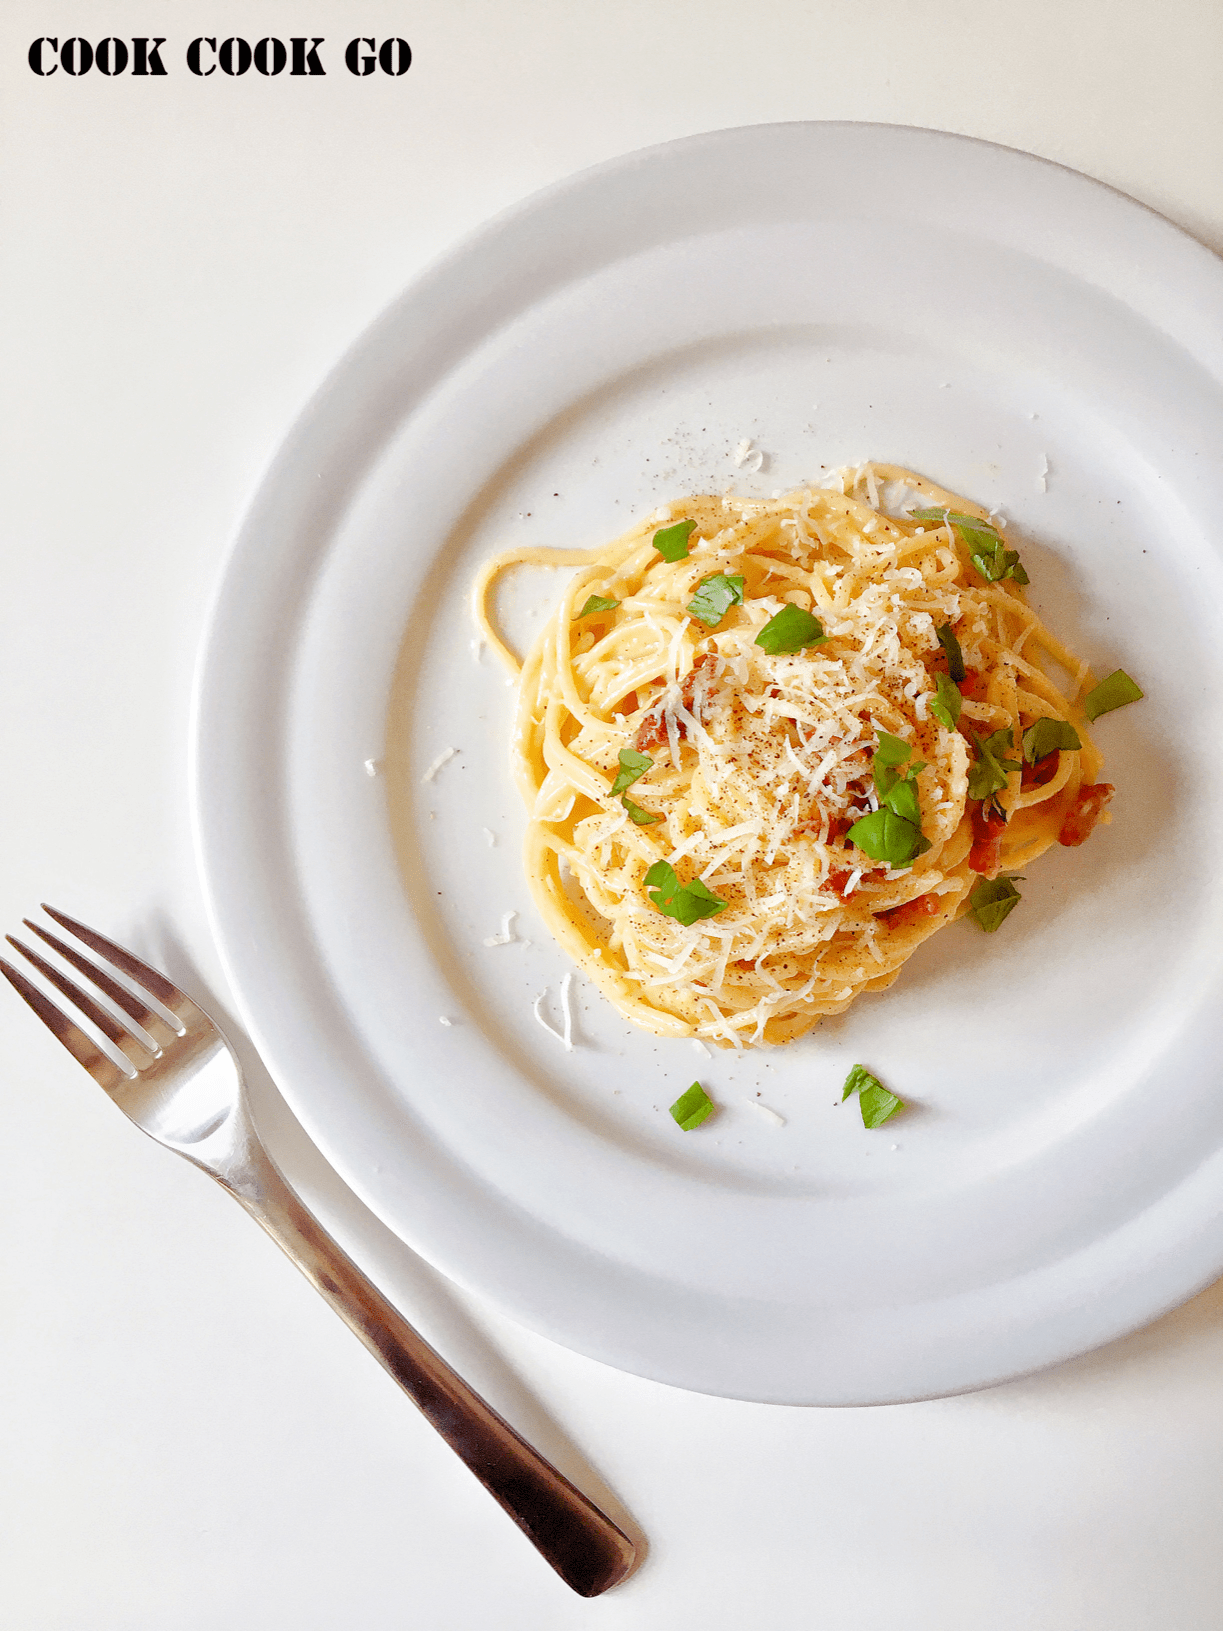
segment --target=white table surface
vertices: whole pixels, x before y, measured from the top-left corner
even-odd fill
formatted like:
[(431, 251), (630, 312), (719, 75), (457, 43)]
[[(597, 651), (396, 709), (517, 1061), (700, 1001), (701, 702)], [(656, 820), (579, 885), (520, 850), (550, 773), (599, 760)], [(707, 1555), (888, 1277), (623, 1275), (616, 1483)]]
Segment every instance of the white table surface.
[[(207, 925), (187, 828), (186, 739), (192, 666), (208, 599), (244, 507), (295, 414), (343, 349), (421, 267), (486, 216), (565, 174), (637, 146), (728, 125), (801, 117), (882, 120), (963, 131), (1049, 156), (1117, 186), (1223, 249), (1223, 10), (1215, 0), (860, 0), (607, 0), (587, 7), (554, 0), (174, 0), (6, 0), (0, 22), (0, 322), (3, 332), (0, 928), (49, 898), (144, 952), (224, 1016), (234, 1011)], [(649, 1546), (637, 1576), (593, 1604), (571, 1596), (317, 1297), (223, 1193), (135, 1132), (6, 990), (0, 993), (0, 1089), (4, 1104), (0, 1625), (28, 1631), (89, 1631), (552, 1628), (826, 1628), (830, 1631), (1196, 1631), (1223, 1623), (1223, 1284), (1134, 1336), (1047, 1373), (963, 1399), (846, 1412), (761, 1407), (689, 1395), (606, 1369), (520, 1329), (422, 1266), (347, 1194), (256, 1068), (258, 1119), (277, 1160), (385, 1289), (501, 1410)], [(326, 37), (324, 79), (191, 78), (182, 53), (199, 33)], [(43, 33), (166, 37), (166, 78), (35, 77), (27, 45)], [(403, 79), (350, 77), (341, 50), (356, 31), (409, 38), (416, 60)]]

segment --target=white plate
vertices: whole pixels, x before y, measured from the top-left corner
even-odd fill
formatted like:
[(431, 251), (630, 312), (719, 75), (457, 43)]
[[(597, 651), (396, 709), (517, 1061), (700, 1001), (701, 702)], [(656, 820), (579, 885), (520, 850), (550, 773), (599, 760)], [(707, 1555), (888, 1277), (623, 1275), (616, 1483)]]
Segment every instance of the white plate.
[[(489, 225), (409, 290), (343, 360), (274, 463), (228, 565), (201, 665), (193, 768), (198, 842), (216, 930), (247, 1024), (298, 1117), (362, 1200), (427, 1258), (541, 1332), (610, 1363), (690, 1388), (753, 1399), (823, 1403), (892, 1401), (976, 1387), (1086, 1350), (1174, 1305), (1223, 1269), (1219, 843), (1223, 577), (1217, 538), (1223, 434), (1223, 273), (1209, 253), (1133, 202), (1055, 165), (961, 138), (906, 128), (811, 124), (729, 130), (633, 155), (558, 186)], [(535, 996), (555, 1024), (565, 960), (538, 923), (519, 869), (522, 816), (506, 762), (511, 693), (488, 653), (477, 661), (466, 599), (477, 564), (509, 541), (581, 546), (608, 539), (661, 501), (728, 486), (766, 494), (868, 456), (906, 464), (1014, 520), (1041, 613), (1103, 673), (1124, 666), (1148, 698), (1098, 725), (1117, 816), (1083, 850), (1051, 853), (1032, 869), (1021, 907), (995, 937), (963, 922), (923, 947), (894, 986), (788, 1048), (709, 1057), (631, 1030), (584, 981), (574, 982), (578, 1047), (569, 1055), (533, 1019)], [(854, 1061), (878, 1072), (913, 1108), (873, 1133), (834, 1100)], [(697, 1076), (723, 1108), (703, 1129), (681, 1134), (666, 1107)], [(506, 599), (517, 628), (537, 627), (561, 580), (541, 572)], [(732, 454), (744, 437), (767, 454), (759, 474), (744, 476)], [(486, 946), (510, 909), (526, 945)], [(446, 746), (461, 750), (427, 782), (422, 776)]]

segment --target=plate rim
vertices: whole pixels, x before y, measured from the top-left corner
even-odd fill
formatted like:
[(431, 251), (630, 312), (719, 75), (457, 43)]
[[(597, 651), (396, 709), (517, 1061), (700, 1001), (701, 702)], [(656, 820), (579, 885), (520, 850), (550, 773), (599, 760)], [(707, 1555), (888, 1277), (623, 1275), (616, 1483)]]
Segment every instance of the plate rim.
[[(344, 1181), (394, 1232), (451, 1278), (490, 1300), (532, 1329), (613, 1365), (696, 1391), (790, 1403), (885, 1403), (968, 1391), (1031, 1372), (1099, 1346), (1178, 1305), (1223, 1270), (1223, 1224), (1178, 1261), (1180, 1274), (1158, 1276), (1143, 1298), (1135, 1294), (1151, 1275), (1130, 1278), (1124, 1294), (1094, 1303), (1095, 1317), (1073, 1336), (1049, 1337), (1026, 1362), (953, 1367), (943, 1378), (856, 1398), (851, 1389), (832, 1399), (825, 1390), (801, 1398), (743, 1386), (709, 1385), (664, 1362), (648, 1363), (616, 1341), (597, 1346), (574, 1339), (530, 1297), (500, 1295), (463, 1261), (404, 1221), (342, 1148), (343, 1139), (323, 1126), (292, 1068), (278, 1068), (286, 1051), (265, 1025), (258, 1000), (247, 1000), (253, 984), (250, 950), (228, 904), (226, 879), (230, 871), (208, 781), (215, 763), (226, 687), (218, 682), (242, 619), (237, 603), (265, 551), (265, 530), (286, 507), (277, 486), (348, 397), (366, 395), (361, 372), (406, 311), (437, 296), (456, 270), (480, 256), (485, 245), (610, 175), (620, 175), (677, 151), (786, 132), (872, 132), (871, 140), (910, 139), (992, 151), (1012, 162), (1046, 167), (1087, 188), (1109, 194), (1118, 210), (1138, 212), (1168, 243), (1206, 257), (1201, 264), (1223, 293), (1223, 267), (1208, 248), (1146, 204), (1050, 159), (968, 136), (911, 126), (845, 121), (797, 121), (706, 132), (632, 151), (575, 173), (509, 206), (474, 229), (423, 270), (350, 345), (304, 406), (263, 475), (222, 565), (206, 618), (193, 684), (189, 746), (189, 782), (193, 840), (210, 926), (243, 1023), (296, 1117)], [(346, 463), (335, 450), (331, 462)]]

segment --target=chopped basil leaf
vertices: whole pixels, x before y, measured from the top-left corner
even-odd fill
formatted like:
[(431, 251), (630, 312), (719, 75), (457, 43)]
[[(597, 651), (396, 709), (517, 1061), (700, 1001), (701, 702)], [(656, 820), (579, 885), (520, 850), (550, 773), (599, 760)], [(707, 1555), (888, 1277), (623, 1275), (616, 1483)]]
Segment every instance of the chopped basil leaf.
[(1124, 671), (1118, 669), (1099, 684), (1085, 697), (1084, 710), (1089, 721), (1094, 722), (1100, 715), (1141, 699), (1145, 694)]
[(924, 838), (918, 825), (886, 807), (861, 818), (850, 827), (847, 836), (850, 842), (874, 860), (883, 861), (896, 868), (905, 867), (931, 847), (930, 841)]
[(695, 1129), (712, 1115), (716, 1107), (698, 1081), (693, 1083), (669, 1108), (669, 1112), (682, 1130), (686, 1131)]
[(877, 729), (878, 745), (875, 750), (874, 759), (875, 766), (898, 766), (909, 758), (913, 750), (911, 744), (885, 731)]
[(877, 745), (873, 760), (873, 777), (876, 790), (882, 804), (894, 814), (920, 831), (921, 815), (916, 776), (926, 766), (923, 761), (913, 762), (902, 776), (898, 768), (913, 752), (913, 745), (879, 728)]
[(855, 1065), (847, 1077), (843, 1088), (842, 1102), (852, 1094), (857, 1092), (864, 1126), (870, 1130), (879, 1126), (894, 1114), (905, 1108), (903, 1101), (883, 1087), (882, 1083), (861, 1065)]
[(985, 932), (995, 932), (1020, 899), (1020, 892), (1015, 888), (1012, 876), (999, 876), (993, 880), (981, 879), (970, 893), (970, 913)]
[(863, 1087), (859, 1093), (859, 1102), (864, 1128), (871, 1129), (879, 1127), (893, 1115), (905, 1108), (905, 1103), (875, 1080)]
[(949, 622), (936, 630), (936, 636), (946, 656), (950, 678), (957, 683), (966, 679), (966, 670), (961, 648)]
[(1020, 585), (1026, 585), (1031, 581), (1019, 561), (1018, 551), (1005, 549), (1002, 540), (995, 535), (992, 547), (975, 550), (971, 555), (972, 564), (987, 582), (1000, 582), (1011, 576)]
[(744, 576), (740, 575), (730, 576), (722, 572), (703, 578), (697, 586), (692, 600), (686, 608), (688, 614), (700, 620), (710, 628), (715, 628), (731, 605), (743, 603)]
[[(880, 801), (892, 807), (892, 797), (898, 788), (910, 787), (914, 798), (917, 798), (916, 777), (926, 766), (924, 761), (918, 761), (908, 769), (902, 777), (898, 771), (886, 767), (876, 773)], [(896, 808), (896, 813), (903, 814), (902, 810)], [(913, 818), (920, 824), (920, 817)]]
[(827, 639), (821, 621), (809, 612), (792, 603), (788, 603), (765, 624), (755, 639), (755, 643), (768, 653), (774, 655), (792, 654), (806, 647), (820, 643)]
[(673, 868), (667, 861), (659, 861), (651, 865), (645, 876), (645, 884), (648, 890), (655, 891), (668, 903), (679, 889), (679, 879)]
[(877, 729), (878, 743), (873, 756), (872, 767), (874, 786), (880, 798), (884, 799), (894, 786), (902, 779), (897, 767), (911, 756), (912, 745), (885, 731)]
[(956, 729), (950, 708), (939, 700), (934, 700), (928, 706), (929, 712), (934, 717), (949, 731)]
[(687, 885), (680, 886), (677, 875), (668, 862), (660, 861), (653, 864), (644, 876), (650, 900), (660, 912), (687, 926), (696, 921), (715, 915), (726, 908), (728, 903), (713, 895), (699, 877)]
[(691, 520), (684, 520), (666, 528), (658, 530), (653, 537), (653, 546), (667, 562), (674, 562), (687, 558), (689, 554), (689, 536), (696, 527), (696, 523)]
[(638, 825), (646, 825), (655, 823), (663, 818), (659, 815), (650, 813), (634, 802), (625, 794), (621, 794), (621, 801), (631, 820)]
[(592, 593), (579, 612), (575, 614), (574, 621), (594, 613), (612, 611), (621, 604), (617, 599), (599, 596)]
[[(1028, 584), (1029, 578), (1019, 562), (1018, 552), (1006, 549), (996, 528), (992, 523), (944, 508), (931, 508), (910, 512), (910, 518), (917, 520), (938, 520), (952, 526), (969, 549), (973, 565), (987, 582), (998, 582), (1009, 576), (1022, 585)], [(963, 674), (952, 674), (952, 678), (963, 679)]]
[(1058, 751), (1079, 749), (1081, 744), (1078, 734), (1070, 724), (1065, 721), (1042, 716), (1022, 734), (1023, 757), (1030, 766)]
[(920, 830), (921, 815), (918, 791), (914, 778), (911, 773), (902, 780), (898, 780), (888, 791), (884, 797), (883, 804), (896, 815), (911, 823)]
[(648, 771), (652, 767), (653, 758), (631, 748), (621, 749), (618, 756), (620, 769), (612, 785), (611, 792), (613, 796), (620, 795)]
[(875, 1080), (862, 1065), (854, 1065), (848, 1075), (843, 1086), (842, 1103), (853, 1093), (857, 1091), (864, 1085)]
[(962, 710), (962, 695), (957, 685), (946, 675), (938, 673), (936, 677), (937, 698), (928, 704), (928, 711), (949, 730), (955, 730)]
[(997, 757), (1002, 753), (1013, 748), (1011, 729), (1005, 728), (993, 733), (983, 741), (973, 733), (973, 741), (979, 757), (969, 773), (968, 794), (971, 799), (984, 800), (1007, 786), (1008, 772), (1022, 769), (1021, 763)]
[(682, 924), (689, 925), (693, 922), (716, 915), (726, 908), (728, 903), (712, 893), (699, 877), (679, 891), (674, 901), (675, 911), (667, 913), (676, 917)]
[(952, 525), (963, 541), (973, 550), (991, 549), (1001, 542), (997, 530), (991, 522), (941, 507), (911, 511), (909, 516), (916, 520), (933, 520)]
[(983, 522), (978, 518), (959, 516), (953, 523), (959, 535), (973, 552), (994, 549), (1001, 541), (997, 530), (991, 523)]
[(911, 519), (924, 521), (934, 519), (943, 523), (947, 522), (957, 525), (963, 525), (985, 529), (996, 533), (996, 529), (991, 522), (960, 512), (956, 512), (945, 506), (938, 506), (910, 511), (909, 515)]

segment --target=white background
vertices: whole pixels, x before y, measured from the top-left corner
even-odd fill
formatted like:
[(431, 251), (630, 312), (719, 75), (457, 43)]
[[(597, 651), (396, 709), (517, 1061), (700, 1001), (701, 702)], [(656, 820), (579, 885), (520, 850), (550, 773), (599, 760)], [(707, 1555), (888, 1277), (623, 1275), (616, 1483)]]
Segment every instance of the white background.
[[(260, 475), (305, 399), (347, 344), (417, 270), (492, 212), (583, 166), (671, 136), (768, 119), (849, 118), (919, 124), (980, 135), (1062, 161), (1123, 189), (1223, 249), (1223, 12), (1213, 0), (1110, 4), (1102, 0), (822, 0), (607, 0), (599, 5), (387, 0), (6, 0), (0, 23), (0, 324), (3, 330), (0, 928), (49, 898), (156, 959), (223, 1017), (232, 1012), (204, 917), (186, 823), (186, 741), (191, 671), (211, 586)], [(961, 1400), (843, 1412), (756, 1407), (683, 1394), (607, 1370), (529, 1335), (437, 1280), (350, 1199), (253, 1067), (259, 1123), (283, 1167), (382, 1285), (497, 1406), (649, 1546), (637, 1577), (594, 1604), (572, 1598), (278, 1252), (216, 1188), (135, 1133), (15, 999), (0, 991), (0, 1083), (4, 1112), (0, 1624), (25, 1631), (384, 1628), (826, 1628), (830, 1631), (1126, 1631), (1223, 1627), (1223, 1289), (1216, 1287), (1150, 1329), (1052, 1372)], [(182, 53), (195, 34), (324, 35), (325, 79), (192, 79)], [(165, 35), (166, 79), (35, 78), (25, 49), (37, 34)], [(407, 37), (416, 59), (404, 78), (356, 80), (342, 70), (342, 46), (354, 32)]]

